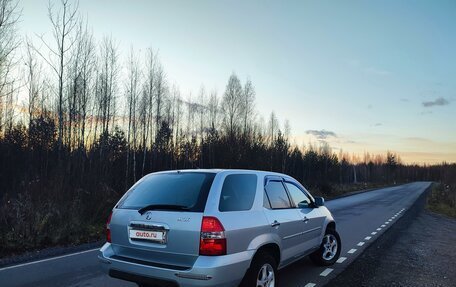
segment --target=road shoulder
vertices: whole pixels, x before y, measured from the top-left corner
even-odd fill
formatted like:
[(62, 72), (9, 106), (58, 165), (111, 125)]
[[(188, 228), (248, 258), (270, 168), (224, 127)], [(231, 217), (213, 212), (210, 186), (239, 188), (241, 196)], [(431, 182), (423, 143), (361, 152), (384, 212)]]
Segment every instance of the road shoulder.
[(456, 260), (456, 249), (452, 246), (456, 240), (456, 220), (424, 210), (427, 192), (425, 192), (407, 212), (388, 230), (365, 250), (346, 270), (331, 281), (327, 286), (452, 286), (456, 280), (456, 273), (453, 265)]
[(6, 257), (4, 258), (0, 258), (0, 268), (2, 268), (14, 265), (26, 263), (55, 257), (70, 254), (88, 250), (96, 248), (99, 248), (103, 245), (104, 241), (99, 241), (75, 246), (57, 247), (52, 247), (40, 250), (28, 252), (17, 256)]

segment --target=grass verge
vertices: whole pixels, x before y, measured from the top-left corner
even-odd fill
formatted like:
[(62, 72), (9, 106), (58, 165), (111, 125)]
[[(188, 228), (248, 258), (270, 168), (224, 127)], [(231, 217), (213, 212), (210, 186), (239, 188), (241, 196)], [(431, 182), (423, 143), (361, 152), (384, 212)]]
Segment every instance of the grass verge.
[(435, 183), (432, 187), (431, 191), (428, 196), (427, 201), (426, 208), (431, 211), (451, 217), (456, 219), (456, 186), (454, 183), (453, 185), (442, 183)]

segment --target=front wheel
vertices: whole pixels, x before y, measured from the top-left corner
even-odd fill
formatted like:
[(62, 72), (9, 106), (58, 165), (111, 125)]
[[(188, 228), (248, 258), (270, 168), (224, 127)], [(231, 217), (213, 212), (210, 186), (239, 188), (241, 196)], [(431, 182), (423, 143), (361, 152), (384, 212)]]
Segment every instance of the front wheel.
[(319, 249), (310, 255), (311, 260), (316, 264), (322, 266), (326, 266), (334, 264), (340, 256), (342, 246), (341, 245), (341, 240), (339, 235), (336, 230), (328, 228), (324, 236)]

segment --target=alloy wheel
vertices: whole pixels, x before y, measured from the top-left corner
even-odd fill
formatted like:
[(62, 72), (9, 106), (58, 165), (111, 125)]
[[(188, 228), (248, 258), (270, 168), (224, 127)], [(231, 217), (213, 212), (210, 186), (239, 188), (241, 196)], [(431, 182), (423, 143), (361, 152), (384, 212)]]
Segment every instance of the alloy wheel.
[(336, 237), (332, 234), (326, 234), (323, 239), (323, 251), (322, 256), (324, 260), (329, 261), (333, 259), (336, 255), (338, 250), (338, 243)]
[(257, 282), (256, 286), (259, 287), (274, 287), (275, 285), (275, 275), (273, 267), (270, 264), (266, 263), (260, 269), (257, 278)]

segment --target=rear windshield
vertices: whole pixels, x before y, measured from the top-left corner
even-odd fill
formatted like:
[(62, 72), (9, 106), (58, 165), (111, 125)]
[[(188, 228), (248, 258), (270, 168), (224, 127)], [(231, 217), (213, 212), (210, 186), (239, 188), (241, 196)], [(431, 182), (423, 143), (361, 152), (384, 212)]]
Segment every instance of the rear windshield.
[(203, 212), (211, 185), (216, 173), (199, 173), (185, 172), (177, 173), (171, 173), (153, 174), (148, 176), (139, 184), (129, 191), (128, 195), (119, 204), (118, 208), (137, 209), (153, 204), (162, 205), (176, 205), (188, 207), (189, 211), (198, 212)]

